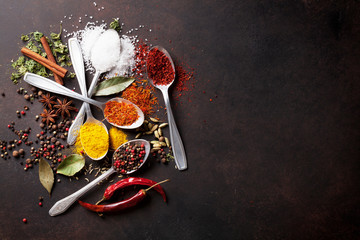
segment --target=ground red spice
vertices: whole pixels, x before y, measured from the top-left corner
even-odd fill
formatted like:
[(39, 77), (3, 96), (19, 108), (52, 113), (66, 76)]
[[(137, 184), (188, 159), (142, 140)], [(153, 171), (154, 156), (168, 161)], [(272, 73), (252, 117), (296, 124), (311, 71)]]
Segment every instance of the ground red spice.
[(126, 103), (122, 102), (113, 101), (109, 101), (108, 103), (107, 101), (104, 111), (104, 115), (110, 123), (113, 123), (120, 126), (127, 126), (133, 124), (139, 117), (139, 116), (135, 107), (131, 104)]
[(162, 52), (158, 49), (157, 48), (153, 48), (148, 54), (147, 63), (147, 69), (148, 77), (154, 81), (152, 82), (156, 85), (167, 85), (171, 83), (174, 79), (175, 72), (168, 57)]
[(122, 98), (126, 99), (137, 105), (143, 112), (145, 116), (148, 116), (154, 112), (154, 108), (158, 105), (158, 99), (153, 94), (155, 90), (154, 87), (149, 84), (147, 80), (139, 80), (141, 81), (136, 81), (140, 84), (132, 83), (122, 94)]
[(146, 74), (146, 61), (148, 53), (150, 48), (147, 44), (142, 41), (138, 41), (140, 42), (135, 46), (135, 59), (136, 65), (135, 63), (135, 68), (133, 69), (132, 70), (135, 75), (135, 76), (142, 77)]

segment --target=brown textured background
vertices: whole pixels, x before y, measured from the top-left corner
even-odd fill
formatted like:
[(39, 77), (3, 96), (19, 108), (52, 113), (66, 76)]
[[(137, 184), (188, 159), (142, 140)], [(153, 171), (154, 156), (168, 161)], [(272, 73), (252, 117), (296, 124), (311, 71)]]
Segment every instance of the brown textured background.
[[(178, 100), (172, 97), (173, 109), (186, 149), (189, 169), (183, 172), (176, 171), (172, 162), (169, 166), (154, 164), (137, 175), (158, 180), (171, 177), (171, 182), (164, 185), (169, 198), (167, 205), (154, 192), (145, 203), (133, 210), (102, 218), (75, 205), (65, 214), (54, 218), (46, 213), (56, 201), (85, 185), (87, 181), (69, 182), (65, 178), (55, 186), (52, 197), (48, 197), (39, 182), (36, 169), (24, 172), (18, 160), (0, 160), (0, 220), (0, 239), (93, 239), (97, 236), (104, 239), (359, 239), (359, 224), (360, 136), (359, 132), (360, 114), (359, 104), (360, 22), (360, 2), (355, 0), (339, 1), (287, 1), (283, 0), (263, 1), (246, 0), (242, 1), (98, 1), (98, 7), (105, 6), (104, 11), (97, 11), (92, 1), (23, 1), (1, 1), (0, 27), (1, 31), (1, 89), (7, 97), (0, 97), (0, 109), (2, 121), (0, 125), (1, 139), (10, 140), (15, 137), (6, 127), (11, 120), (15, 120), (18, 128), (38, 125), (32, 118), (42, 110), (40, 104), (34, 104), (26, 119), (17, 120), (15, 111), (26, 103), (15, 91), (20, 86), (28, 87), (24, 82), (15, 87), (9, 79), (11, 72), (10, 60), (20, 55), (20, 35), (36, 30), (49, 34), (52, 30), (57, 33), (59, 21), (72, 14), (75, 19), (86, 14), (93, 15), (95, 20), (110, 22), (115, 16), (125, 23), (125, 30), (143, 24), (153, 32), (141, 31), (138, 35), (166, 48), (177, 62), (185, 62), (195, 68), (195, 88)], [(96, 202), (107, 185), (105, 184), (84, 197), (85, 201)], [(43, 209), (36, 206), (40, 195), (45, 197)], [(74, 31), (69, 20), (63, 20), (68, 30)], [(69, 87), (78, 86), (74, 80), (65, 84)], [(83, 17), (82, 27), (90, 19)], [(23, 216), (29, 220), (27, 224), (22, 223)], [(76, 19), (72, 24), (79, 25)]]

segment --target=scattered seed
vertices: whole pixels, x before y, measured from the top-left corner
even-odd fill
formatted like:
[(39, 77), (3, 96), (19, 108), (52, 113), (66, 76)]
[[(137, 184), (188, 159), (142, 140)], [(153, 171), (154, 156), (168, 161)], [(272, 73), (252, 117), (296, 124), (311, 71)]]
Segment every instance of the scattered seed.
[(159, 139), (160, 136), (159, 135), (158, 131), (156, 129), (154, 132), (155, 137)]
[(159, 128), (162, 128), (168, 126), (168, 123), (163, 123), (159, 125)]
[(165, 140), (167, 147), (170, 147), (170, 142), (168, 138), (166, 137), (165, 136)]
[(156, 123), (160, 122), (159, 121), (158, 119), (150, 117), (150, 120)]

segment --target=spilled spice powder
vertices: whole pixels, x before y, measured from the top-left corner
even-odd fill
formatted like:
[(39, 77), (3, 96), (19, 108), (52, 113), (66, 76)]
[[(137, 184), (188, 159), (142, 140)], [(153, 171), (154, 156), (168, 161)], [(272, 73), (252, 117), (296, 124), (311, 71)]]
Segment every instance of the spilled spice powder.
[(146, 67), (145, 69), (147, 56), (150, 48), (146, 43), (145, 43), (141, 40), (135, 47), (135, 67), (133, 70), (133, 74), (134, 72), (135, 76), (142, 77), (144, 76), (146, 72)]
[(114, 150), (118, 148), (121, 145), (126, 142), (127, 142), (127, 136), (121, 129), (114, 127), (113, 127), (109, 130), (110, 144), (110, 148)]
[(148, 116), (154, 112), (154, 108), (158, 105), (158, 101), (157, 97), (154, 96), (153, 93), (155, 91), (154, 87), (149, 84), (147, 80), (143, 80), (139, 81), (141, 85), (137, 85), (136, 83), (132, 83), (122, 94), (122, 98), (126, 99), (137, 105), (143, 112), (145, 116)]

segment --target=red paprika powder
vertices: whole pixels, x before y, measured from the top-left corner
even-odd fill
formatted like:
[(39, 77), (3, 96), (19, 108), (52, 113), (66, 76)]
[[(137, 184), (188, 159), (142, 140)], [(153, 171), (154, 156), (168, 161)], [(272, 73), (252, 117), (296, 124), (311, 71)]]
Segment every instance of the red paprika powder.
[(162, 52), (158, 49), (157, 48), (153, 48), (148, 54), (147, 63), (147, 69), (148, 77), (153, 80), (154, 85), (167, 85), (171, 83), (174, 79), (175, 75), (175, 72), (168, 57)]

